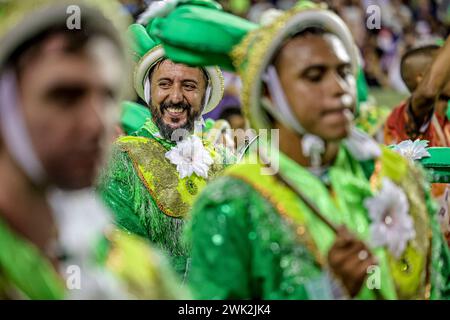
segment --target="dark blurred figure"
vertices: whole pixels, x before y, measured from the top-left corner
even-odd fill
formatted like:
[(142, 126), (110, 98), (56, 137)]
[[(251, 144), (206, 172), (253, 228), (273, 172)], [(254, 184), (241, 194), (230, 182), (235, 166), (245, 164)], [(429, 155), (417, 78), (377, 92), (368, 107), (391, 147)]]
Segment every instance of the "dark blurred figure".
[(151, 2), (150, 1), (140, 0), (120, 0), (121, 3), (126, 11), (132, 16), (134, 21), (136, 21), (140, 14), (145, 10), (147, 6), (147, 2)]

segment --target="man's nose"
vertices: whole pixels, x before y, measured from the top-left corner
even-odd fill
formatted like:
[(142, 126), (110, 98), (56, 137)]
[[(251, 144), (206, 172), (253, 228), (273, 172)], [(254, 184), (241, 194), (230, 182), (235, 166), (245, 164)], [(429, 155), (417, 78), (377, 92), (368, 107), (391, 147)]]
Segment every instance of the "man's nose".
[(92, 96), (86, 99), (86, 104), (83, 109), (84, 111), (82, 115), (82, 120), (84, 124), (83, 129), (86, 133), (92, 136), (96, 136), (101, 135), (105, 128), (105, 119), (106, 117), (105, 112), (106, 112), (104, 103), (102, 99), (98, 97)]
[(182, 89), (180, 85), (177, 84), (173, 86), (171, 91), (169, 95), (169, 102), (173, 104), (177, 104), (183, 102), (183, 94)]
[(331, 79), (328, 87), (332, 96), (335, 97), (340, 97), (348, 92), (348, 85), (344, 79), (338, 74), (336, 73), (332, 73)]

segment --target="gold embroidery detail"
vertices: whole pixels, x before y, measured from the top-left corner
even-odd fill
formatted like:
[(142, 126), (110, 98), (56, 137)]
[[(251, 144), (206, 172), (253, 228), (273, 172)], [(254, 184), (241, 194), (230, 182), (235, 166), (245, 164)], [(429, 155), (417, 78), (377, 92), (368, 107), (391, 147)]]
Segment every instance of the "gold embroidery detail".
[[(166, 150), (160, 143), (153, 139), (137, 137), (126, 142), (119, 140), (118, 144), (129, 156), (133, 164), (135, 171), (157, 205), (162, 212), (167, 215), (176, 218), (182, 218), (187, 214), (191, 207), (194, 197), (198, 192), (206, 183), (204, 179), (195, 175), (181, 180), (175, 166), (165, 157)], [(209, 178), (214, 176), (223, 169), (221, 165), (213, 164), (210, 168), (208, 174)], [(190, 181), (190, 186), (186, 185), (188, 180)]]

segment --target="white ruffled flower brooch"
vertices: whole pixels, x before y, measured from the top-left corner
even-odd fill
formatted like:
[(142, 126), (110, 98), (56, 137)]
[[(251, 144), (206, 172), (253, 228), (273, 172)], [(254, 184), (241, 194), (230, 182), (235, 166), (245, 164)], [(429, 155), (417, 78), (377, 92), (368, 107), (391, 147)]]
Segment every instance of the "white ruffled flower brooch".
[(188, 137), (177, 143), (177, 145), (165, 154), (165, 157), (170, 160), (172, 164), (176, 165), (179, 174), (181, 179), (190, 176), (194, 173), (203, 178), (207, 178), (210, 165), (214, 164), (211, 156), (204, 146), (200, 138), (194, 135)]
[(371, 240), (372, 247), (386, 246), (395, 258), (399, 258), (403, 253), (406, 248), (408, 241), (415, 238), (415, 232), (413, 220), (409, 213), (409, 204), (406, 195), (400, 187), (387, 178), (383, 178), (382, 183), (382, 187), (378, 194), (371, 198), (365, 199), (364, 204), (368, 211), (372, 222), (370, 226)]
[(414, 142), (411, 140), (405, 140), (396, 145), (393, 145), (393, 150), (401, 155), (407, 159), (414, 161), (415, 160), (419, 160), (425, 157), (430, 157), (430, 153), (427, 150), (429, 141), (416, 139)]

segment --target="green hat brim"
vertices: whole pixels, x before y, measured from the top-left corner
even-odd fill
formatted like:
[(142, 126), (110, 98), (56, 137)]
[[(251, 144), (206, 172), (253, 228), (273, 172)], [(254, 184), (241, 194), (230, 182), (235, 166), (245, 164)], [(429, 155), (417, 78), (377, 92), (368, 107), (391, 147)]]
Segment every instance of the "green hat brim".
[(431, 147), (426, 150), (430, 153), (430, 157), (423, 158), (419, 160), (419, 161), (429, 174), (429, 181), (433, 183), (450, 183), (450, 148), (446, 147)]

